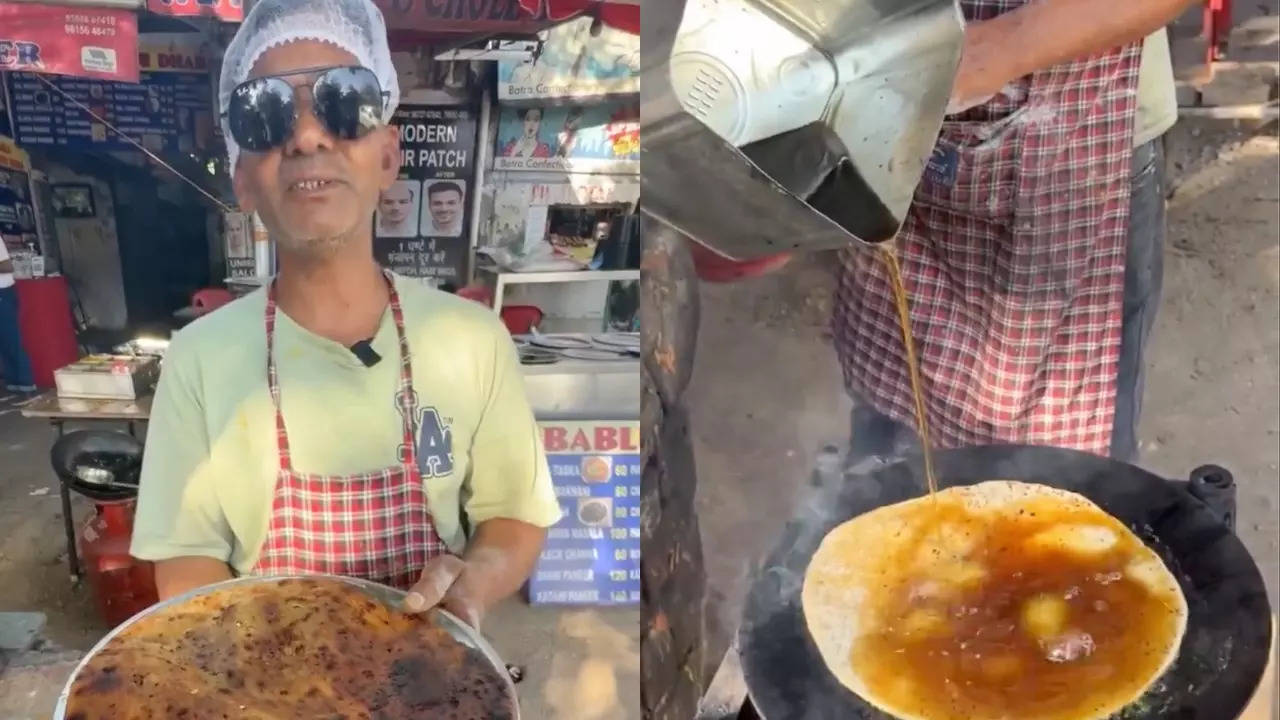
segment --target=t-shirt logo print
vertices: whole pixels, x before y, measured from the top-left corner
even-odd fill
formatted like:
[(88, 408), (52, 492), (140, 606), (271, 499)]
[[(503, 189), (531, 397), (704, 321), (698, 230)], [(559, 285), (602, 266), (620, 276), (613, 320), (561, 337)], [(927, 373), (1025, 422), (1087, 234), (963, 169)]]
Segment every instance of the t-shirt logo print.
[(453, 472), (452, 435), (451, 428), (444, 422), (435, 408), (429, 407), (421, 410), (418, 424), (419, 430), (417, 451), (419, 468), (424, 477), (432, 478), (446, 476)]

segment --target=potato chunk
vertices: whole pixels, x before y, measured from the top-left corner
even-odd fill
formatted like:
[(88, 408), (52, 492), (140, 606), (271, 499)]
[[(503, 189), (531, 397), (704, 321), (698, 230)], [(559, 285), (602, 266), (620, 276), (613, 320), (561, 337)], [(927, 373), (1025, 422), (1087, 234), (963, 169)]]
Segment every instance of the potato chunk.
[(1038, 532), (1026, 541), (1026, 549), (1037, 552), (1059, 552), (1081, 557), (1095, 557), (1111, 551), (1120, 540), (1115, 531), (1105, 526), (1085, 524), (1060, 524)]
[(1034, 597), (1024, 603), (1022, 610), (1022, 626), (1025, 631), (1039, 642), (1047, 642), (1061, 633), (1068, 619), (1069, 608), (1065, 600), (1057, 596), (1042, 594)]

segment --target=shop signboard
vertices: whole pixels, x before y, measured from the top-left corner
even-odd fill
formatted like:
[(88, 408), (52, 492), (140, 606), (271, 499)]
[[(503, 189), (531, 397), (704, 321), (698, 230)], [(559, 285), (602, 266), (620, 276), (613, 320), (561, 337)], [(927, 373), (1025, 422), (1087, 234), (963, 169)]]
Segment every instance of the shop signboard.
[(36, 224), (29, 180), (29, 161), (25, 152), (21, 149), (8, 137), (0, 136), (0, 236), (6, 236), (15, 240), (26, 239), (36, 233)]
[[(143, 72), (141, 85), (64, 77), (52, 79), (58, 93), (29, 73), (9, 73), (9, 84), (14, 120), (14, 132), (19, 142), (28, 147), (61, 147), (79, 151), (102, 150), (134, 150), (134, 146), (107, 128), (107, 122), (151, 151), (193, 153), (208, 146), (213, 134), (212, 100), (208, 76), (204, 73), (169, 71)], [(96, 118), (77, 106), (77, 102), (91, 109)]]
[(216, 18), (226, 22), (241, 22), (244, 17), (244, 5), (243, 0), (148, 0), (147, 7), (150, 12), (158, 14), (179, 17), (191, 17), (195, 16)]
[(136, 15), (130, 10), (64, 6), (23, 2), (0, 2), (0, 71), (25, 71), (137, 83), (139, 76), (137, 60), (138, 34)]
[(207, 74), (210, 69), (210, 57), (220, 54), (220, 50), (204, 40), (201, 33), (145, 33), (139, 36), (139, 66), (142, 73), (192, 73)]
[(591, 18), (582, 18), (553, 27), (545, 32), (541, 53), (533, 60), (523, 62), (503, 61), (498, 62), (498, 98), (501, 103), (563, 99), (586, 99), (622, 95), (633, 95), (639, 93), (640, 45), (639, 36), (608, 27), (593, 36)]
[(475, 157), (478, 133), (478, 107), (444, 107), (409, 104), (399, 106), (391, 120), (400, 133), (401, 167), (398, 179), (380, 197), (374, 220), (375, 255), (383, 266), (403, 275), (428, 279), (434, 283), (465, 284), (470, 253), (470, 214), (475, 176)]
[(495, 34), (506, 33), (519, 34), (536, 32), (547, 24), (545, 13), (531, 14), (521, 8), (519, 0), (374, 0), (374, 4), (381, 9), (389, 32), (394, 36), (399, 31), (434, 34), (447, 33), (482, 33)]
[(540, 12), (553, 22), (559, 22), (580, 15), (588, 13), (599, 18), (607, 27), (617, 28), (638, 36), (640, 32), (641, 0), (519, 0), (521, 6), (531, 12)]
[[(26, 147), (62, 147), (80, 151), (97, 150), (135, 150), (134, 146), (107, 128), (107, 122), (151, 151), (192, 153), (210, 146), (215, 126), (209, 77), (210, 48), (202, 42), (200, 33), (149, 33), (141, 35), (133, 54), (141, 70), (139, 84), (72, 77), (47, 77), (56, 90), (31, 73), (7, 73), (16, 139)], [(77, 103), (89, 108), (93, 114), (84, 111)]]
[(255, 261), (254, 244), (255, 217), (251, 214), (237, 211), (225, 211), (223, 215), (226, 267), (228, 277), (232, 279), (244, 279), (268, 275), (265, 268), (260, 272)]
[(562, 519), (548, 530), (545, 544), (529, 583), (529, 602), (535, 605), (631, 605), (640, 603), (640, 486), (641, 478), (639, 421), (540, 422), (554, 487), (562, 509)]
[(587, 106), (552, 106), (504, 107), (501, 113), (494, 156), (494, 169), (509, 171), (550, 171), (619, 174), (638, 174), (640, 158), (639, 105), (635, 102), (609, 102)]

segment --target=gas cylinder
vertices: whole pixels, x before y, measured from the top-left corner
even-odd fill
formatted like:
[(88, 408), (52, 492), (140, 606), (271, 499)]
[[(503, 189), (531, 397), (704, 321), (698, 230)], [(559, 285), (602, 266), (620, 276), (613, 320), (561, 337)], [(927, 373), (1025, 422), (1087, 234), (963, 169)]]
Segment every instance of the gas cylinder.
[(95, 500), (95, 512), (81, 527), (78, 540), (81, 562), (102, 619), (110, 627), (114, 627), (158, 601), (152, 563), (135, 559), (129, 554), (136, 502), (133, 498), (111, 501)]

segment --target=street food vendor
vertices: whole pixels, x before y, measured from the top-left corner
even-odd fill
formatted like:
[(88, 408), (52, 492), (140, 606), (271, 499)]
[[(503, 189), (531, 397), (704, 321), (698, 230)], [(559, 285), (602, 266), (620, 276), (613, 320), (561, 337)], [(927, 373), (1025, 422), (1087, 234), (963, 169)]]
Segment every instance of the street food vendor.
[(440, 604), (474, 625), (492, 604), (517, 590), (531, 573), (549, 527), (561, 517), (512, 340), (495, 314), (480, 305), (432, 289), (425, 283), (383, 272), (372, 255), (372, 229), (379, 194), (393, 185), (401, 165), (397, 131), (388, 124), (399, 97), (381, 12), (368, 0), (265, 0), (255, 4), (226, 52), (220, 82), (220, 105), (235, 193), (243, 210), (259, 214), (276, 245), (279, 273), (268, 286), (223, 307), (176, 334), (165, 357), (148, 431), (132, 553), (156, 564), (156, 583), (162, 599), (239, 575), (334, 574), (361, 577), (409, 590), (405, 607), (416, 612)]
[[(1163, 134), (1175, 123), (1178, 113), (1165, 25), (1189, 5), (1188, 0), (1137, 0), (1120, 4), (1098, 0), (961, 0), (967, 28), (948, 114), (896, 244), (910, 303), (911, 326), (920, 358), (925, 409), (934, 445), (941, 447), (1009, 443), (1069, 447), (1131, 462), (1136, 459), (1144, 351), (1160, 299), (1164, 234)], [(881, 254), (855, 249), (845, 256), (836, 294), (833, 334), (846, 385), (854, 399), (853, 454), (858, 460), (891, 457), (916, 444), (913, 394), (903, 353), (896, 304)]]

